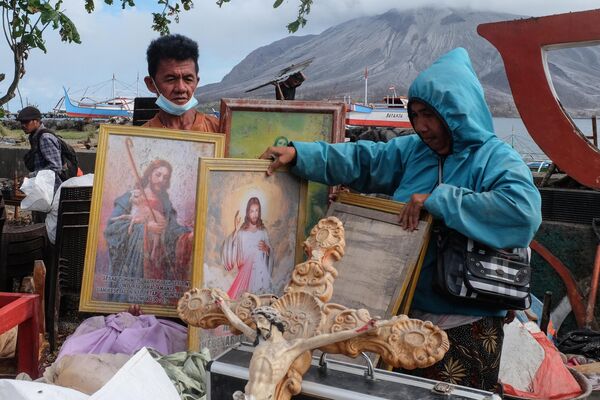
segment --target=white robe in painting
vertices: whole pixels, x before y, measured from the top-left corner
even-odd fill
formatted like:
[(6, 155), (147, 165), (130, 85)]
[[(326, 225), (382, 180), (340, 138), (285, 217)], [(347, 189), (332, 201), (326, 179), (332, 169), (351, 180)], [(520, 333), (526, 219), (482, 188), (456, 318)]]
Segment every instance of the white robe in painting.
[(272, 283), (271, 276), (273, 264), (273, 259), (272, 254), (269, 255), (259, 249), (259, 242), (263, 240), (272, 252), (272, 248), (265, 228), (254, 231), (246, 230), (238, 230), (227, 237), (224, 242), (221, 255), (224, 266), (227, 271), (237, 268), (238, 273), (227, 293), (231, 299), (235, 299), (245, 292), (249, 292), (257, 294), (268, 293), (272, 290)]

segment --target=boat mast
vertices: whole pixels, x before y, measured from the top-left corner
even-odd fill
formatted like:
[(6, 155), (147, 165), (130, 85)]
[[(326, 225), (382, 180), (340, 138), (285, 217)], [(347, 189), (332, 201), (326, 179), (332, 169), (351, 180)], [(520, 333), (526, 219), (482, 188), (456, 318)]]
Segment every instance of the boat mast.
[(365, 71), (364, 76), (365, 84), (364, 101), (364, 105), (367, 106), (368, 104), (368, 97), (367, 92), (368, 94), (368, 67), (365, 67)]
[(116, 98), (115, 93), (115, 75), (113, 72), (112, 79), (112, 99), (114, 100)]

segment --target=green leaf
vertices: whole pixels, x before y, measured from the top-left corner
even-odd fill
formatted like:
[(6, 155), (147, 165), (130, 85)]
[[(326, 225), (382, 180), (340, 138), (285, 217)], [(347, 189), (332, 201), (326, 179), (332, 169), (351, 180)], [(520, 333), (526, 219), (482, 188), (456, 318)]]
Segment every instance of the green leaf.
[(95, 9), (95, 5), (93, 0), (85, 0), (85, 6), (84, 4), (85, 9), (88, 13), (92, 13)]
[(273, 8), (277, 8), (278, 7), (282, 4), (283, 0), (276, 0), (274, 4), (273, 3)]
[(287, 25), (287, 30), (288, 28), (289, 33), (295, 33), (298, 29), (300, 25), (300, 22), (297, 20)]

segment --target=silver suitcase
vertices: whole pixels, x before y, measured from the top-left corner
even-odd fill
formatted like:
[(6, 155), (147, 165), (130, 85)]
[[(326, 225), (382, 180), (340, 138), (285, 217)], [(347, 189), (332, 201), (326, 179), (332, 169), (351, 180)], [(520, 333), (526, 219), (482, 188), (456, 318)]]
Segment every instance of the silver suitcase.
[[(293, 398), (300, 400), (324, 399), (351, 400), (407, 399), (414, 400), (455, 400), (472, 399), (499, 400), (500, 397), (489, 392), (412, 376), (380, 369), (371, 370), (361, 366), (334, 360), (326, 361), (315, 357), (309, 370), (304, 376), (301, 393)], [(207, 376), (207, 400), (230, 400), (236, 390), (243, 390), (248, 378), (248, 366), (252, 355), (253, 347), (246, 344), (241, 344), (224, 352), (209, 364)]]

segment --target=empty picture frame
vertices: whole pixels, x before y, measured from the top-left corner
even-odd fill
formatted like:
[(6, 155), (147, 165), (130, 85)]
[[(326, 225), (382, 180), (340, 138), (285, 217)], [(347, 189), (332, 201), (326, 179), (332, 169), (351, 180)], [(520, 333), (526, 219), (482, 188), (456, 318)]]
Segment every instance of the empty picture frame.
[[(265, 174), (271, 161), (252, 159), (201, 159), (200, 164), (198, 195), (194, 263), (193, 288), (215, 287), (222, 289), (234, 300), (245, 292), (281, 296), (284, 288), (288, 283), (294, 266), (303, 260), (302, 243), (304, 239), (305, 210), (307, 193), (306, 182), (285, 170), (275, 171), (271, 177)], [(208, 330), (190, 327), (189, 336), (190, 349), (196, 350), (207, 347), (213, 357), (235, 342), (226, 327)]]
[[(345, 135), (345, 105), (341, 103), (336, 103), (317, 101), (288, 101), (245, 99), (221, 99), (221, 124), (220, 129), (226, 136), (226, 157), (235, 158), (257, 158), (270, 146), (285, 146), (294, 141), (303, 141), (307, 142), (322, 141), (333, 143), (343, 142)], [(308, 234), (314, 225), (327, 213), (329, 187), (318, 183), (310, 182), (308, 186), (307, 225), (304, 233)]]
[(101, 124), (97, 154), (84, 270), (79, 310), (89, 312), (111, 313), (125, 311), (130, 304), (140, 304), (145, 313), (166, 316), (177, 316), (176, 305), (182, 294), (190, 288), (192, 272), (193, 237), (195, 232), (198, 159), (204, 157), (221, 157), (224, 153), (224, 136), (219, 134)]
[(368, 310), (371, 316), (387, 319), (399, 313), (408, 313), (429, 238), (432, 219), (427, 213), (422, 218), (416, 231), (408, 232), (401, 228), (398, 221), (398, 216), (404, 205), (398, 202), (369, 196), (347, 193), (340, 193), (337, 201), (331, 204), (327, 215), (337, 217), (342, 221), (345, 231), (346, 250), (343, 258), (335, 264), (339, 274), (334, 285), (334, 291), (331, 302), (341, 304), (347, 307), (357, 309), (363, 308)]

